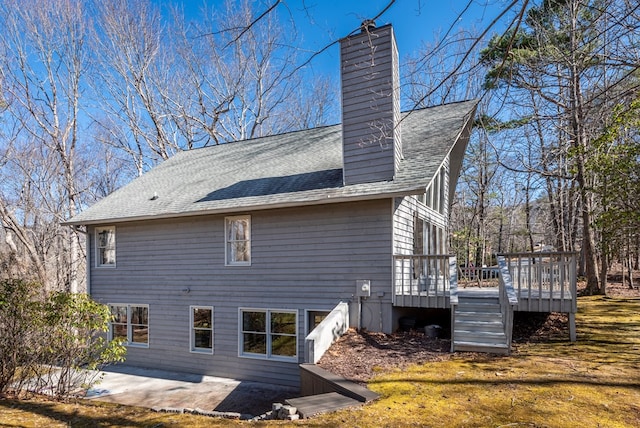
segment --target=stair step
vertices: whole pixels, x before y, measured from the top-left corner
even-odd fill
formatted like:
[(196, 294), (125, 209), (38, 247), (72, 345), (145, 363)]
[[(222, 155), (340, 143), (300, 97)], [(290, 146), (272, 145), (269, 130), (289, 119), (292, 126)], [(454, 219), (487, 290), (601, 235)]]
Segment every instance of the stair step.
[(475, 341), (485, 343), (506, 343), (506, 335), (502, 332), (473, 331), (471, 330), (456, 330), (454, 334), (454, 339), (462, 341)]
[(455, 308), (455, 314), (469, 317), (471, 316), (486, 317), (502, 317), (502, 312), (498, 310), (496, 311), (491, 311), (481, 308)]
[(285, 403), (291, 406), (296, 407), (302, 418), (309, 418), (319, 414), (362, 405), (363, 403), (352, 398), (344, 396), (336, 392), (332, 392), (328, 393), (320, 394), (285, 400)]
[(460, 331), (489, 332), (495, 332), (504, 333), (504, 326), (501, 320), (493, 321), (482, 321), (460, 320), (456, 319), (454, 323), (454, 328), (456, 332)]
[(455, 314), (455, 319), (474, 321), (502, 321), (502, 313), (490, 313), (486, 312), (464, 311), (460, 312), (456, 311)]
[(510, 349), (504, 328), (502, 310), (499, 298), (494, 295), (483, 296), (479, 295), (459, 296), (458, 304), (454, 309), (454, 324), (452, 329), (453, 351), (483, 352), (501, 354), (508, 354)]
[(465, 309), (460, 310), (456, 309), (455, 312), (456, 317), (460, 316), (463, 318), (477, 317), (477, 319), (491, 318), (495, 318), (497, 319), (502, 317), (502, 311), (489, 311), (471, 308), (472, 309), (464, 310)]
[(472, 310), (487, 311), (491, 312), (496, 311), (501, 312), (501, 305), (498, 303), (481, 302), (465, 303), (460, 303), (456, 307), (457, 310)]
[(455, 351), (478, 352), (490, 353), (499, 354), (509, 354), (509, 349), (508, 345), (503, 343), (493, 344), (489, 344), (470, 341), (454, 341), (453, 348)]
[(470, 303), (468, 304), (477, 303), (500, 304), (500, 302), (499, 298), (494, 298), (464, 297), (460, 297), (459, 295), (458, 299), (459, 303), (465, 304)]

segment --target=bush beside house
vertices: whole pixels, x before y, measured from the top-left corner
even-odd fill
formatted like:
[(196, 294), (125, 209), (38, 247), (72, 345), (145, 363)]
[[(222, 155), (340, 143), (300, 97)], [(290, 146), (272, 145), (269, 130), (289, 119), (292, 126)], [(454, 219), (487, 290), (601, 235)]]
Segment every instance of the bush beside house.
[(59, 397), (66, 397), (96, 381), (97, 370), (107, 364), (124, 360), (126, 349), (117, 341), (106, 342), (105, 334), (108, 330), (111, 315), (107, 306), (99, 304), (86, 295), (63, 292), (46, 293), (41, 285), (17, 279), (0, 280), (0, 393), (10, 392), (18, 395), (24, 392), (46, 393)]

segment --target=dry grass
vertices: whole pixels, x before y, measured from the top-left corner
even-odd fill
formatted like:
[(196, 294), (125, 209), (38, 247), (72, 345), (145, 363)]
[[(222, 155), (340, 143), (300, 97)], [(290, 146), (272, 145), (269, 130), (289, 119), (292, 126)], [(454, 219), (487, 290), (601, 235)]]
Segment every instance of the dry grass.
[(0, 403), (0, 426), (6, 427), (110, 427), (203, 427), (228, 426), (235, 421), (183, 414), (157, 413), (145, 408), (133, 407), (101, 402), (81, 400), (67, 403), (52, 401), (45, 399), (33, 399), (25, 400), (3, 399)]
[[(382, 399), (363, 407), (329, 414), (295, 424), (302, 426), (342, 426), (361, 427), (384, 426), (447, 426), (471, 427), (504, 426), (537, 427), (633, 427), (640, 426), (640, 300), (588, 297), (579, 299), (578, 328), (578, 343), (568, 343), (565, 336), (543, 343), (520, 345), (511, 357), (495, 357), (472, 354), (459, 354), (448, 360), (415, 365), (402, 370), (381, 373), (368, 384), (370, 388), (381, 394)], [(61, 403), (42, 400), (17, 401), (0, 399), (0, 425), (25, 427), (58, 426), (88, 427), (99, 426), (168, 427), (186, 426), (193, 427), (242, 425), (261, 426), (277, 423), (253, 423), (214, 419), (189, 415), (161, 414), (138, 408), (94, 402)]]

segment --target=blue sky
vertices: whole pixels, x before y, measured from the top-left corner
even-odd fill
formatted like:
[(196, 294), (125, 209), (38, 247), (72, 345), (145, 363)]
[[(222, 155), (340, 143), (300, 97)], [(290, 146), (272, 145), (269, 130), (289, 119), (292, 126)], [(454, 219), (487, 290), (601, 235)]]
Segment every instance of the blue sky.
[[(416, 53), (423, 43), (432, 42), (436, 34), (444, 34), (454, 22), (459, 28), (484, 28), (507, 4), (507, 0), (474, 0), (460, 19), (456, 18), (467, 6), (469, 0), (396, 0), (386, 13), (378, 19), (377, 25), (393, 24), (401, 58)], [(389, 4), (390, 0), (283, 0), (276, 10), (281, 19), (293, 20), (303, 49), (313, 52), (321, 49), (329, 43), (345, 36), (358, 27), (361, 22), (378, 14)], [(214, 8), (223, 4), (224, 0), (155, 0), (161, 5), (178, 5), (184, 7), (187, 19), (197, 20), (203, 4)], [(337, 46), (334, 46), (313, 60), (312, 67), (322, 73), (332, 73), (338, 70), (339, 53)], [(264, 11), (277, 0), (264, 0), (256, 6), (258, 10)]]

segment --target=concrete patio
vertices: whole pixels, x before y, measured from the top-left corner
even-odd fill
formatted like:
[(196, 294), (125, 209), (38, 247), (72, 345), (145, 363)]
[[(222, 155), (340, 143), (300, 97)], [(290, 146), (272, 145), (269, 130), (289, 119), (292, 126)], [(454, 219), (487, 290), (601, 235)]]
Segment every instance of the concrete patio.
[(250, 382), (224, 378), (125, 366), (114, 366), (100, 373), (102, 380), (87, 391), (86, 399), (98, 400), (127, 405), (151, 408), (200, 409), (209, 411), (232, 412), (256, 416), (270, 410), (273, 402), (283, 403), (287, 398), (299, 397), (299, 389), (256, 382)]

